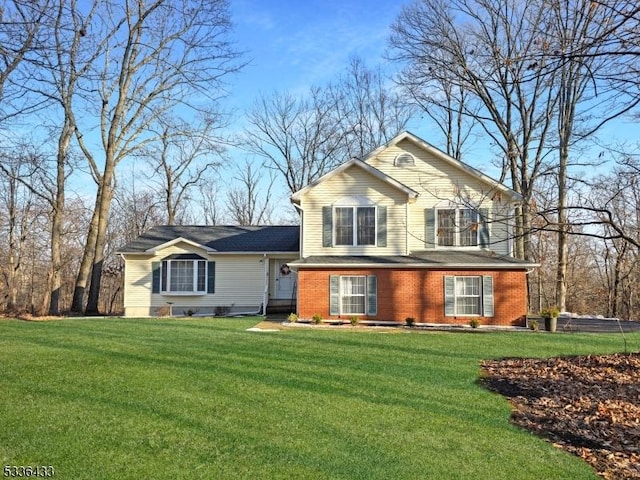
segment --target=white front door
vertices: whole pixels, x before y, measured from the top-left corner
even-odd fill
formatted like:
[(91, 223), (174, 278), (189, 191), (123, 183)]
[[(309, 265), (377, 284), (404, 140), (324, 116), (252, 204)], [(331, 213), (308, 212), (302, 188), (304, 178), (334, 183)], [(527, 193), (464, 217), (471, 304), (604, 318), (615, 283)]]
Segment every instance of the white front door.
[(290, 269), (286, 260), (274, 260), (275, 274), (274, 276), (276, 284), (276, 298), (281, 299), (290, 299), (293, 297), (296, 280), (296, 274)]

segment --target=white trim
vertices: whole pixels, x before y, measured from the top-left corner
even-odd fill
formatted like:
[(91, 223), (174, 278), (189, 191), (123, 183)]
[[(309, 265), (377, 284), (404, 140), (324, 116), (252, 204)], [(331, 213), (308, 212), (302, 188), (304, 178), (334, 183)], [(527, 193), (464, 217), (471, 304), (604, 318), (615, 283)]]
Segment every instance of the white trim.
[[(484, 312), (483, 297), (483, 283), (481, 275), (453, 275), (454, 282), (453, 294), (454, 310), (453, 316), (460, 317), (482, 317)], [(475, 279), (478, 283), (478, 295), (458, 295), (457, 290), (458, 284), (458, 280), (462, 280)], [(465, 298), (478, 298), (478, 313), (458, 313), (457, 309), (458, 307), (458, 297)]]
[[(478, 209), (456, 206), (458, 207), (438, 207), (434, 208), (435, 213), (434, 217), (435, 225), (434, 224), (436, 238), (435, 245), (435, 249), (456, 249), (465, 250), (474, 249), (478, 250), (482, 249), (480, 243), (480, 233), (482, 226), (480, 223), (480, 215)], [(439, 223), (440, 217), (440, 210), (454, 210), (454, 216), (453, 225), (454, 245), (440, 245), (440, 227)], [(476, 228), (475, 233), (475, 245), (461, 245), (460, 239), (463, 232), (461, 229), (461, 221), (460, 216), (462, 211), (471, 211), (475, 217)]]
[[(378, 219), (378, 209), (376, 204), (358, 205), (334, 205), (332, 213), (332, 245), (336, 247), (377, 247)], [(358, 234), (357, 236), (358, 222), (357, 213), (360, 208), (374, 208), (374, 244), (362, 244), (358, 243)], [(353, 235), (351, 244), (338, 244), (336, 240), (337, 238), (337, 209), (351, 209), (353, 213), (352, 220), (352, 229)]]
[(354, 158), (342, 164), (300, 190), (294, 193), (290, 198), (291, 202), (295, 204), (299, 204), (302, 197), (311, 189), (315, 187), (319, 184), (343, 172), (352, 166), (358, 167), (371, 175), (403, 192), (407, 195), (410, 202), (414, 201), (419, 195), (419, 193), (388, 175), (360, 160)]
[[(208, 294), (208, 267), (207, 260), (203, 259), (170, 259), (168, 260), (162, 260), (160, 267), (161, 267), (160, 288), (160, 294), (164, 296), (203, 296)], [(171, 286), (171, 264), (175, 262), (191, 262), (193, 267), (192, 280), (191, 284), (194, 289), (185, 291), (181, 290), (170, 290)], [(198, 276), (201, 261), (204, 265), (204, 287), (202, 290), (198, 290)], [(166, 263), (166, 274), (163, 270)], [(166, 284), (163, 284), (163, 279), (166, 279)], [(162, 290), (164, 286), (167, 290)]]
[(391, 264), (369, 263), (337, 263), (333, 264), (329, 263), (297, 263), (293, 262), (288, 265), (293, 269), (297, 270), (306, 268), (313, 269), (317, 268), (336, 269), (352, 269), (365, 268), (388, 269), (432, 269), (436, 270), (449, 269), (484, 270), (525, 270), (538, 267), (541, 264), (529, 263), (515, 265), (507, 264), (474, 264), (452, 263), (434, 263), (430, 264), (418, 263), (395, 263)]
[(216, 252), (216, 250), (188, 239), (183, 237), (179, 237), (174, 239), (146, 250), (144, 253), (158, 253), (159, 250), (163, 250), (176, 244), (182, 242), (186, 243), (191, 246), (203, 249), (207, 252)]

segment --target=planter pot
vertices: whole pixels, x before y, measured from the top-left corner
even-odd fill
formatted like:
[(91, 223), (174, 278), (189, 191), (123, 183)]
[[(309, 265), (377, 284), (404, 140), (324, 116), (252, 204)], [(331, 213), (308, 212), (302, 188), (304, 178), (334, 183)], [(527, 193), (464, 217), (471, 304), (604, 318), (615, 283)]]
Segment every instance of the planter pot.
[(545, 317), (545, 330), (551, 332), (555, 332), (557, 327), (557, 317)]

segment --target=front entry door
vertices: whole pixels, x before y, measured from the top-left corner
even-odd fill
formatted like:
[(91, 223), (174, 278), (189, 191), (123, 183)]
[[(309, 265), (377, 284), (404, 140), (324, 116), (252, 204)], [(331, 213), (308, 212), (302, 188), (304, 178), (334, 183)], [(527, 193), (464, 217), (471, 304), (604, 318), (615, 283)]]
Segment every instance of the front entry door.
[(277, 260), (273, 263), (275, 264), (276, 294), (276, 298), (281, 299), (291, 299), (293, 296), (296, 278), (296, 274), (289, 267), (287, 261)]

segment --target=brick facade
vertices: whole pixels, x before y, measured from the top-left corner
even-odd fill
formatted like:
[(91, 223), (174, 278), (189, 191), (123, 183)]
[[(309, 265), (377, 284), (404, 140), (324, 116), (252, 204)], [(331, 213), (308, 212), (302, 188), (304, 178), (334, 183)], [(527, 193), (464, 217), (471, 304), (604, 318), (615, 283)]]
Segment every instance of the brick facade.
[(483, 325), (517, 325), (524, 326), (527, 311), (526, 286), (526, 272), (522, 270), (501, 270), (497, 271), (475, 270), (380, 269), (300, 269), (298, 273), (298, 314), (301, 319), (310, 319), (315, 314), (320, 314), (324, 319), (341, 318), (329, 315), (329, 279), (331, 275), (376, 275), (378, 308), (376, 317), (361, 316), (363, 320), (372, 320), (404, 322), (407, 317), (413, 317), (418, 322), (452, 324), (468, 324), (471, 317), (444, 316), (444, 277), (449, 275), (458, 276), (476, 276), (489, 275), (493, 277), (494, 304), (494, 317), (476, 317)]

